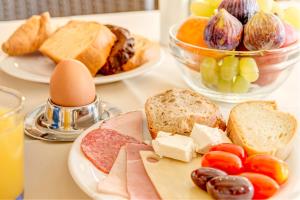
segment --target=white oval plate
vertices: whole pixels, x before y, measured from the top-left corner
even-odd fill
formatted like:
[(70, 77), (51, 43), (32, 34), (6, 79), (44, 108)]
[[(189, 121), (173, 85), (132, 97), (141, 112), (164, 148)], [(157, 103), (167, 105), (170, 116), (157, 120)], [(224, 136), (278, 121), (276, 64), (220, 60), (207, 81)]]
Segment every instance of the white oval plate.
[[(90, 132), (95, 129), (99, 128), (102, 122), (100, 121), (95, 124), (91, 127), (84, 131), (74, 142), (69, 153), (68, 164), (69, 171), (72, 177), (75, 182), (81, 189), (83, 191), (90, 197), (94, 199), (100, 200), (124, 200), (124, 198), (117, 196), (100, 193), (97, 190), (98, 181), (104, 179), (107, 175), (95, 167), (85, 156), (82, 152), (80, 147), (82, 139)], [(143, 138), (145, 141), (150, 140), (151, 137), (147, 127), (146, 117), (144, 114), (143, 119)]]
[(101, 171), (94, 166), (84, 155), (81, 150), (81, 147), (80, 147), (82, 139), (91, 131), (98, 128), (102, 122), (99, 122), (94, 125), (82, 133), (74, 142), (72, 146), (69, 154), (68, 165), (69, 170), (72, 177), (75, 182), (81, 189), (83, 191), (90, 197), (94, 199), (118, 199), (118, 197), (111, 195), (107, 195), (97, 192), (97, 188), (98, 182), (106, 177), (106, 174)]
[[(97, 190), (98, 181), (106, 177), (106, 174), (97, 169), (84, 155), (81, 151), (80, 145), (82, 140), (86, 134), (100, 126), (101, 122), (97, 123), (82, 133), (75, 141), (72, 146), (69, 154), (68, 165), (70, 173), (73, 179), (80, 188), (89, 196), (94, 199), (103, 200), (118, 200), (122, 199), (118, 196), (108, 195), (100, 193)], [(300, 160), (300, 150), (296, 147), (300, 145), (300, 141), (299, 130), (295, 142), (293, 151), (287, 160), (289, 166), (290, 174), (288, 181), (283, 185), (278, 193), (269, 200), (281, 200), (285, 199), (292, 200), (299, 200), (300, 198)], [(144, 136), (150, 135), (149, 134), (145, 128), (147, 127), (145, 117), (144, 120)]]
[[(8, 56), (3, 59), (0, 64), (0, 68), (6, 73), (14, 77), (25, 80), (34, 82), (45, 83), (50, 83), (50, 77), (55, 66), (54, 62), (48, 58), (38, 53), (26, 56), (12, 57), (14, 56)], [(164, 55), (164, 51), (160, 48), (159, 56), (153, 60), (150, 61), (130, 71), (124, 72), (117, 74), (105, 76), (101, 75), (97, 75), (94, 79), (95, 84), (102, 84), (114, 82), (126, 79), (135, 77), (149, 71), (160, 64), (163, 59)]]

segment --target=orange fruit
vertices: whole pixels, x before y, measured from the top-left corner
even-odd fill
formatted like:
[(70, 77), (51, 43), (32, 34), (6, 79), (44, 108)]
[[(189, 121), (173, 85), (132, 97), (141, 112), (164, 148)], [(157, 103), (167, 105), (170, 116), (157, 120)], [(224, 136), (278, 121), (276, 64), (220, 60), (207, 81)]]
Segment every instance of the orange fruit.
[(201, 17), (190, 17), (182, 24), (178, 30), (177, 35), (177, 39), (181, 40), (183, 42), (198, 46), (203, 47), (207, 47), (207, 46), (204, 40), (204, 31), (207, 24), (209, 20), (209, 18)]
[[(182, 42), (193, 45), (198, 47), (193, 47), (192, 47), (182, 43), (178, 43), (177, 45), (193, 54), (195, 58), (199, 58), (200, 59), (204, 57), (213, 57), (217, 59), (222, 57), (224, 56), (220, 53), (216, 52), (215, 51), (214, 49), (210, 49), (205, 42), (204, 38), (204, 34), (205, 28), (206, 27), (209, 20), (209, 18), (203, 17), (189, 17), (179, 28), (176, 36), (176, 38)], [(199, 47), (206, 48), (208, 49), (202, 49), (196, 48)]]

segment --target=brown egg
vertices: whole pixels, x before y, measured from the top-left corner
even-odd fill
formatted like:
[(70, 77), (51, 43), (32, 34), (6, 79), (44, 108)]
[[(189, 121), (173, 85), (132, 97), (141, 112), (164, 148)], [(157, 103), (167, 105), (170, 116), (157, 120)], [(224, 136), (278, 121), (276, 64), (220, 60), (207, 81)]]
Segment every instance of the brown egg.
[(50, 84), (50, 97), (53, 103), (61, 106), (70, 107), (74, 107), (83, 106), (91, 103), (95, 100), (96, 94), (95, 89), (95, 85), (93, 81), (93, 77), (91, 75), (89, 71), (84, 64), (78, 61), (70, 59), (66, 59), (68, 60), (63, 60), (57, 64), (51, 77)]

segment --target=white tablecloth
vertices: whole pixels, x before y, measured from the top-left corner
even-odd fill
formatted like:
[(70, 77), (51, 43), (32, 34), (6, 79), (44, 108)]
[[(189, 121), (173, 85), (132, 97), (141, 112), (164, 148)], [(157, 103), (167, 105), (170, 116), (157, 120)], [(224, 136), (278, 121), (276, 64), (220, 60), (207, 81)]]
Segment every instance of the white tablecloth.
[[(67, 169), (67, 164), (68, 152), (72, 143), (48, 143), (27, 138), (25, 140), (25, 199), (39, 199), (43, 198), (52, 199), (81, 199), (88, 198), (74, 183)], [(101, 98), (119, 107), (124, 111), (137, 110), (142, 110), (146, 99), (150, 96), (166, 89), (177, 87), (185, 88), (187, 86), (181, 78), (175, 62), (171, 55), (167, 54), (162, 64), (156, 68), (151, 72), (132, 79), (109, 84), (101, 85), (97, 85), (97, 91)], [(132, 32), (140, 34), (157, 41), (159, 40), (159, 12), (154, 11), (148, 12), (136, 12), (112, 14), (72, 17), (87, 20), (95, 20), (104, 23), (108, 23), (120, 25), (128, 28)], [(0, 70), (0, 84), (20, 91), (27, 98), (24, 109), (25, 113), (30, 111), (37, 106), (44, 103), (48, 97), (48, 85), (44, 84), (34, 83), (17, 79), (7, 75)], [(265, 99), (276, 100), (280, 106), (287, 107), (297, 113), (300, 113), (300, 66), (297, 66), (287, 81), (276, 91)], [(20, 23), (20, 21), (12, 21), (8, 22), (0, 22), (0, 44), (9, 36)], [(71, 18), (56, 18), (54, 21), (60, 24)], [(224, 109), (233, 106), (229, 104), (219, 103)], [(0, 52), (0, 58), (5, 55)]]

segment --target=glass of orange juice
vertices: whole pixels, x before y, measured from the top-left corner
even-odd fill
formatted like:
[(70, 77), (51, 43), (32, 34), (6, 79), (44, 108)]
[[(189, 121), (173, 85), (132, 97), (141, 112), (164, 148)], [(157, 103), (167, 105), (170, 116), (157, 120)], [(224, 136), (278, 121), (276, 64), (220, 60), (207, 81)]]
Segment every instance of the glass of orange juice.
[(14, 200), (16, 199), (18, 200), (23, 199), (24, 173), (24, 145), (23, 122), (23, 117), (21, 113), (22, 107), (23, 107), (24, 97), (14, 90), (4, 87), (0, 86), (0, 199)]

